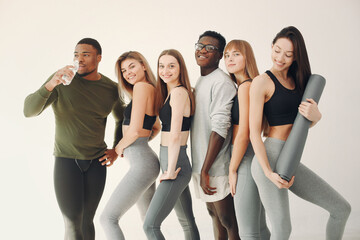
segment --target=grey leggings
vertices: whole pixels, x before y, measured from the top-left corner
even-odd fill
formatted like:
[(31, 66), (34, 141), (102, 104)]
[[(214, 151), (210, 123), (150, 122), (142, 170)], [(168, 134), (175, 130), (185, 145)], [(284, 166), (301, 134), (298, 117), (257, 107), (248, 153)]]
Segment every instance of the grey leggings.
[[(350, 204), (326, 182), (301, 163), (295, 173), (295, 180), (293, 185), (289, 190), (304, 200), (311, 202), (327, 210), (330, 214), (326, 230), (326, 240), (337, 240), (341, 239), (344, 231), (345, 225), (351, 210)], [(288, 189), (279, 189), (265, 176), (261, 167), (255, 156), (251, 170), (255, 181), (258, 187), (261, 199), (272, 226), (271, 237), (272, 240), (289, 239), (291, 231), (291, 222), (289, 208)], [(268, 159), (273, 170), (278, 157), (285, 142), (281, 140), (273, 138), (267, 138), (264, 142)]]
[[(252, 160), (254, 156), (254, 151), (250, 142), (246, 151), (237, 171), (238, 175), (236, 187), (236, 193), (234, 196), (234, 204), (237, 221), (239, 229), (239, 233), (242, 240), (268, 240), (270, 237), (270, 233), (268, 228), (266, 224), (265, 211), (260, 199), (257, 187), (252, 176), (251, 171), (251, 166)], [(231, 145), (231, 153), (233, 149), (233, 145)]]
[[(188, 184), (191, 179), (191, 174), (192, 170), (186, 151), (186, 146), (181, 146), (177, 163), (176, 168), (181, 167), (179, 174), (175, 180), (165, 180), (160, 183), (150, 204), (148, 211), (146, 215), (143, 227), (148, 239), (154, 240), (165, 239), (160, 229), (161, 224), (171, 211), (174, 208), (185, 235), (185, 240), (196, 240), (200, 239), (199, 233), (195, 221), (192, 209), (192, 201), (189, 189)], [(167, 170), (168, 162), (168, 148), (164, 146), (160, 146), (160, 164), (163, 171)]]
[(136, 203), (140, 212), (141, 217), (143, 220), (155, 190), (155, 181), (159, 173), (159, 162), (157, 156), (149, 146), (147, 137), (142, 138), (139, 138), (132, 144), (124, 150), (124, 158), (130, 163), (130, 169), (120, 182), (111, 196), (100, 218), (101, 223), (108, 239), (125, 239), (125, 238), (120, 228), (118, 223), (120, 219), (130, 207), (131, 207)]

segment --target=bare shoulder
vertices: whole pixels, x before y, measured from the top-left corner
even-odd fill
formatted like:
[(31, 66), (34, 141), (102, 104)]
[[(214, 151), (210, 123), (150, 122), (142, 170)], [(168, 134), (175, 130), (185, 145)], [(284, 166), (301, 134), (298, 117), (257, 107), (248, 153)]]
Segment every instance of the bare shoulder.
[(262, 73), (264, 74), (259, 75), (253, 79), (251, 86), (252, 90), (253, 88), (260, 89), (268, 89), (273, 83), (272, 81), (266, 73)]
[(174, 87), (176, 88), (172, 89), (171, 94), (183, 95), (183, 94), (187, 95), (188, 94), (186, 88), (182, 86), (180, 87)]
[(263, 73), (254, 78), (252, 82), (255, 83), (262, 84), (271, 83), (271, 79), (270, 78), (266, 73)]
[(250, 95), (250, 84), (246, 84), (249, 86), (240, 86), (240, 88), (238, 90), (237, 96), (240, 102), (240, 98), (242, 102), (244, 98), (245, 99), (248, 99)]
[(135, 91), (138, 92), (151, 92), (155, 91), (155, 87), (152, 85), (146, 82), (137, 82), (136, 84), (135, 82), (133, 89), (135, 93)]
[(241, 93), (248, 92), (250, 88), (252, 81), (247, 81), (245, 82), (244, 82), (241, 84), (240, 85), (238, 88), (238, 92), (239, 94)]
[(187, 90), (183, 87), (178, 87), (174, 88), (171, 92), (171, 101), (172, 99), (176, 100), (175, 99), (179, 101), (184, 101), (188, 98), (188, 94)]

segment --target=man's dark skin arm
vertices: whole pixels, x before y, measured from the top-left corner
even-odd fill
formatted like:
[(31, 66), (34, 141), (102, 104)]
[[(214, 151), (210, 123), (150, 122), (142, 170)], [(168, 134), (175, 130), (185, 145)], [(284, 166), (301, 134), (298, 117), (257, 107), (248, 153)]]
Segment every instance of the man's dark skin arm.
[(123, 137), (122, 130), (123, 113), (124, 109), (124, 104), (121, 98), (115, 104), (112, 111), (115, 122), (114, 145), (113, 143), (113, 149), (108, 149), (105, 151), (105, 155), (101, 158), (98, 160), (103, 163), (102, 164), (102, 165), (106, 165), (108, 167), (112, 166), (116, 159), (117, 159), (118, 155), (115, 151), (115, 149), (114, 149), (117, 144), (121, 139)]
[(212, 130), (210, 137), (208, 147), (203, 166), (201, 170), (201, 176), (200, 185), (205, 193), (205, 194), (212, 195), (216, 192), (216, 188), (209, 185), (209, 175), (208, 173), (217, 156), (220, 151), (225, 140), (223, 137), (222, 137), (217, 133), (213, 131)]

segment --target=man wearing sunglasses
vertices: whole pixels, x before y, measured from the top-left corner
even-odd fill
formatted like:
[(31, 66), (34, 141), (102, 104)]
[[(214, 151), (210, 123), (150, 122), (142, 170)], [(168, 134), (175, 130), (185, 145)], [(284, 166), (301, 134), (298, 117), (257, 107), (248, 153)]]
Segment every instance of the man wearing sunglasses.
[(226, 44), (225, 38), (219, 33), (212, 31), (207, 31), (200, 35), (198, 42), (195, 45), (195, 56), (197, 63), (200, 67), (201, 75), (196, 84), (195, 88), (196, 108), (191, 127), (191, 150), (192, 156), (193, 178), (196, 196), (206, 202), (207, 208), (210, 215), (212, 217), (215, 239), (224, 239), (239, 240), (238, 229), (234, 209), (233, 199), (231, 195), (228, 180), (228, 172), (230, 160), (231, 126), (231, 110), (234, 98), (236, 94), (236, 88), (230, 77), (226, 74), (218, 67)]

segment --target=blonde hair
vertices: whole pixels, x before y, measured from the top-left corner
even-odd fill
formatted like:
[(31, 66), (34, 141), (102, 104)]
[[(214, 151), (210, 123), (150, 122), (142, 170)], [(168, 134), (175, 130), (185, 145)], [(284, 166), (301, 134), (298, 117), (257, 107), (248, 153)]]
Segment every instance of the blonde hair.
[[(177, 61), (179, 65), (180, 70), (179, 79), (179, 83), (187, 90), (190, 100), (191, 107), (191, 111), (190, 115), (193, 115), (195, 110), (195, 99), (192, 87), (191, 87), (185, 62), (180, 52), (174, 49), (170, 49), (166, 50), (163, 50), (158, 59), (157, 67), (159, 70), (159, 61), (162, 56), (167, 55), (173, 56)], [(161, 79), (159, 75), (159, 71), (157, 71), (157, 81), (156, 90), (157, 94), (155, 104), (155, 108), (158, 115), (159, 111), (163, 105), (166, 98), (167, 98), (168, 92), (166, 84)]]
[(130, 99), (132, 99), (133, 89), (133, 85), (129, 83), (125, 80), (121, 71), (121, 65), (124, 60), (129, 59), (133, 59), (137, 61), (144, 66), (145, 70), (145, 75), (146, 81), (155, 87), (156, 85), (156, 80), (154, 75), (150, 68), (149, 64), (145, 58), (142, 54), (136, 51), (130, 51), (123, 53), (118, 59), (116, 63), (115, 68), (116, 75), (118, 79), (119, 85), (119, 93), (121, 92), (120, 89), (124, 90), (127, 95)]

